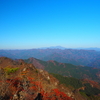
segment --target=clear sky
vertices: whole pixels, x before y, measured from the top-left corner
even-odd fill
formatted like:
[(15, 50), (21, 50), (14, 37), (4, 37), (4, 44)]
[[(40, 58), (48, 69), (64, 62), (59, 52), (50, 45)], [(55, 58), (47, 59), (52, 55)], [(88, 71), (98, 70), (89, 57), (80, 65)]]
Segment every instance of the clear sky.
[(86, 47), (99, 47), (100, 49), (100, 0), (0, 0), (0, 49), (27, 49), (43, 47), (56, 46), (61, 46), (69, 48)]

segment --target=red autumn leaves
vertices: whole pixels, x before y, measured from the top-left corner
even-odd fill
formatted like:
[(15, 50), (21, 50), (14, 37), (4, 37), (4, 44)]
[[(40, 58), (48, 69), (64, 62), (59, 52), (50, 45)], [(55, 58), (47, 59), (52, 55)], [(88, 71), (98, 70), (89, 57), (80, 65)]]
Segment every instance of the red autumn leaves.
[[(38, 94), (40, 94), (41, 97), (38, 98), (41, 98), (41, 100), (73, 100), (73, 99), (69, 97), (63, 92), (62, 92), (58, 89), (57, 88), (55, 89), (50, 90), (49, 92), (45, 91), (44, 92), (44, 87), (42, 86), (42, 82), (38, 81), (34, 81), (36, 80), (32, 77), (26, 77), (26, 79), (25, 79), (18, 77), (17, 78), (9, 79), (5, 80), (5, 84), (8, 85), (7, 90), (9, 90), (9, 95), (10, 99), (8, 99), (8, 100), (12, 99), (15, 93), (17, 94), (21, 94), (19, 93), (22, 92), (25, 94), (24, 97), (25, 98), (27, 98), (29, 100), (35, 100), (35, 97), (36, 99)], [(25, 86), (24, 84), (26, 84), (26, 86)], [(3, 82), (2, 80), (1, 83)], [(24, 88), (26, 87), (26, 89)]]

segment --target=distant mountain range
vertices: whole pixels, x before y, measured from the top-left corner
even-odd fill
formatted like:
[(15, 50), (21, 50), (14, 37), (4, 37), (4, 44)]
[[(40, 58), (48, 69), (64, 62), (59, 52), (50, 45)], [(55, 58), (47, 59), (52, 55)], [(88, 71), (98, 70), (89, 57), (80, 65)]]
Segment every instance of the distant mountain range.
[(100, 68), (100, 56), (98, 56), (95, 60), (88, 65), (89, 66), (94, 67), (95, 65), (96, 68)]
[(61, 50), (68, 49), (72, 49), (85, 50), (91, 50), (100, 51), (100, 48), (95, 47), (85, 48), (79, 47), (81, 48), (68, 48), (60, 46), (50, 46), (52, 47), (47, 47), (37, 48), (40, 49), (63, 49)]
[(89, 50), (91, 50), (100, 51), (100, 48), (96, 48), (95, 46), (95, 48), (91, 47), (92, 48), (75, 48), (78, 49)]
[(96, 67), (100, 68), (100, 62), (98, 61), (97, 65), (96, 63), (94, 64), (91, 63), (96, 62), (96, 60), (99, 60), (100, 57), (100, 51), (90, 50), (84, 50), (80, 49), (82, 50), (72, 49), (51, 49), (47, 48), (49, 49), (36, 49), (20, 50), (0, 50), (0, 56), (3, 57), (1, 56), (8, 57), (14, 59), (27, 59), (31, 57), (32, 57), (46, 61), (50, 60), (54, 60), (58, 62), (65, 63), (70, 63), (76, 65), (81, 65), (85, 66)]

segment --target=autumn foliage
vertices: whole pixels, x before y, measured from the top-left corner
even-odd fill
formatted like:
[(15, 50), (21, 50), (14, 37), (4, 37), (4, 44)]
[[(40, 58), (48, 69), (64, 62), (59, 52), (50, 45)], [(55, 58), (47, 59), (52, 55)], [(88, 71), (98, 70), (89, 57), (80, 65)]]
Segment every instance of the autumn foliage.
[(55, 79), (52, 75), (52, 77), (45, 71), (37, 69), (33, 66), (34, 65), (29, 64), (22, 62), (24, 61), (16, 62), (7, 58), (2, 58), (1, 61), (0, 65), (4, 66), (2, 67), (0, 67), (0, 100), (71, 100), (73, 99), (69, 97), (54, 84), (56, 82), (57, 84), (57, 79)]
[[(15, 94), (16, 94), (16, 96), (17, 100), (20, 100), (21, 94), (19, 93), (23, 92), (22, 100), (24, 100), (24, 98), (28, 98), (25, 100), (35, 100), (37, 97), (42, 99), (39, 100), (74, 100), (69, 97), (63, 92), (62, 92), (58, 89), (53, 89), (49, 92), (44, 91), (42, 84), (40, 81), (35, 81), (34, 78), (30, 77), (27, 77), (26, 81), (23, 81), (25, 80), (19, 77), (15, 77), (17, 78), (9, 79), (5, 80), (5, 85), (7, 86), (4, 96), (2, 95), (3, 100), (5, 97), (5, 100), (15, 100), (13, 99)], [(4, 81), (0, 81), (0, 86), (1, 84), (1, 83)], [(39, 93), (40, 94), (39, 96), (41, 97), (38, 97), (38, 95)], [(7, 95), (8, 99), (6, 97)]]

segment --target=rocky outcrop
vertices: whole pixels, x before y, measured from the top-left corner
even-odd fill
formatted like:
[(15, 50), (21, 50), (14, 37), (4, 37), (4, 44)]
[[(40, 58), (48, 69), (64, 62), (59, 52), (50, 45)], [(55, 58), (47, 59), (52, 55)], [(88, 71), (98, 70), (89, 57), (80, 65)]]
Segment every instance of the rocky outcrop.
[[(5, 61), (5, 59), (7, 63), (3, 66), (5, 67), (1, 67), (0, 71), (1, 73), (2, 71), (2, 76), (0, 76), (0, 100), (57, 100), (73, 100), (73, 98), (71, 96), (73, 95), (70, 90), (71, 89), (66, 88), (66, 90), (63, 86), (63, 88), (59, 85), (59, 81), (47, 72), (41, 69), (37, 69), (31, 64), (24, 63), (23, 60), (17, 61), (16, 65), (13, 60), (6, 58), (2, 58), (0, 65), (1, 66)], [(17, 65), (18, 70), (15, 71), (17, 72), (12, 71)], [(9, 71), (9, 74), (7, 74), (7, 71)], [(11, 63), (8, 63), (9, 62)], [(5, 70), (6, 69), (8, 70)]]

